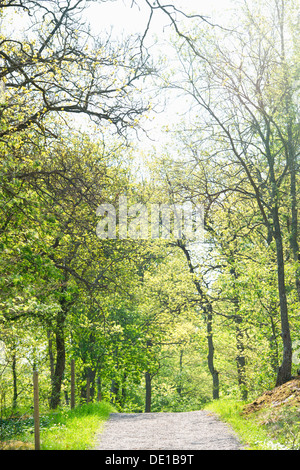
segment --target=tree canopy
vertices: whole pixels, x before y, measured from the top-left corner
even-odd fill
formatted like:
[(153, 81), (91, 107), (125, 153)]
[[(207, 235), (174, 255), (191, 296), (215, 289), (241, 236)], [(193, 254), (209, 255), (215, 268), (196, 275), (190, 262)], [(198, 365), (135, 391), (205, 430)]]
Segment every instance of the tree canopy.
[[(298, 203), (299, 197), (299, 1), (270, 0), (267, 7), (261, 0), (251, 0), (235, 6), (224, 22), (181, 8), (178, 3), (141, 2), (147, 17), (144, 31), (121, 40), (103, 31), (93, 34), (84, 12), (94, 0), (8, 0), (0, 2), (0, 150), (1, 154), (0, 223), (0, 386), (1, 402), (15, 411), (31, 399), (31, 370), (41, 371), (41, 402), (54, 409), (69, 399), (70, 362), (75, 359), (78, 402), (86, 399), (86, 379), (89, 378), (91, 398), (108, 398), (122, 411), (189, 410), (198, 408), (205, 402), (230, 393), (245, 399), (275, 385), (283, 384), (297, 373), (297, 345), (299, 340), (300, 271)], [(176, 229), (186, 215), (193, 226), (202, 207), (203, 239), (198, 239)], [(148, 45), (157, 16), (164, 21), (167, 57), (159, 42)], [(165, 127), (156, 132), (164, 141), (148, 139), (149, 124), (164, 105)], [(168, 105), (178, 104), (178, 123), (168, 122)], [(121, 197), (127, 197), (126, 214), (121, 209)], [(139, 2), (126, 2), (129, 14)], [(105, 236), (99, 235), (99, 221)], [(114, 232), (108, 231), (112, 219)], [(143, 223), (150, 229), (146, 236)]]

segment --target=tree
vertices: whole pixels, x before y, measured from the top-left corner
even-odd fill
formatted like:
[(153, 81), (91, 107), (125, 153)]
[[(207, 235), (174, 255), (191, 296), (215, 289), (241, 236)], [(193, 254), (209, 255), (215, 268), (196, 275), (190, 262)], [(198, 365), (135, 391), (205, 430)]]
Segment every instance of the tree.
[[(232, 186), (222, 189), (220, 194), (235, 191), (250, 202), (255, 201), (260, 212), (261, 221), (267, 232), (268, 245), (275, 241), (277, 274), (283, 348), (283, 356), (276, 383), (280, 385), (291, 378), (292, 353), (286, 284), (284, 249), (284, 225), (282, 210), (284, 206), (284, 182), (291, 177), (291, 193), (294, 234), (297, 223), (295, 217), (295, 171), (290, 168), (294, 165), (296, 144), (298, 137), (298, 128), (295, 124), (295, 115), (291, 101), (292, 81), (295, 74), (292, 52), (293, 48), (287, 28), (289, 23), (284, 14), (286, 7), (282, 2), (274, 0), (272, 9), (267, 11), (260, 2), (251, 8), (247, 5), (241, 27), (234, 32), (210, 35), (206, 32), (199, 37), (199, 33), (195, 32), (184, 37), (184, 42), (178, 49), (185, 79), (179, 83), (173, 82), (173, 86), (187, 93), (198, 107), (199, 113), (195, 120), (197, 128), (202, 130), (202, 143), (198, 140), (196, 160), (201, 164), (201, 151), (206, 156), (209, 152), (206, 143), (208, 139), (215, 144), (216, 151), (209, 155), (220, 172), (226, 164), (230, 165)], [(291, 49), (290, 57), (282, 56), (287, 47), (288, 42)], [(229, 35), (235, 46), (234, 52), (228, 40)], [(292, 15), (292, 6), (287, 14)], [(297, 252), (296, 245), (293, 253)], [(256, 16), (253, 12), (256, 7)]]
[[(58, 406), (65, 363), (65, 323), (71, 308), (79, 297), (79, 285), (96, 292), (104, 284), (97, 267), (89, 269), (98, 240), (94, 232), (97, 206), (107, 198), (115, 197), (113, 192), (104, 191), (105, 182), (115, 177), (118, 170), (108, 170), (108, 163), (101, 161), (104, 150), (87, 138), (69, 131), (75, 124), (67, 116), (82, 114), (99, 123), (113, 124), (120, 134), (128, 127), (135, 126), (138, 118), (148, 107), (138, 95), (135, 84), (152, 71), (148, 64), (149, 56), (144, 57), (139, 38), (129, 38), (120, 46), (106, 37), (93, 37), (80, 18), (86, 3), (81, 0), (51, 0), (40, 3), (33, 0), (0, 2), (2, 26), (0, 55), (1, 61), (1, 79), (5, 89), (1, 91), (0, 130), (3, 165), (1, 170), (2, 248), (7, 254), (3, 264), (3, 320), (18, 321), (31, 315), (40, 317), (54, 334), (56, 358), (51, 360), (52, 384), (51, 408)], [(9, 32), (9, 22), (12, 14), (21, 15), (25, 30)], [(118, 144), (110, 149), (110, 167), (114, 166), (115, 152), (120, 152)], [(13, 266), (13, 274), (7, 277), (7, 270)], [(102, 246), (102, 260), (108, 259)], [(87, 240), (93, 232), (92, 241)]]
[[(152, 71), (147, 63), (148, 57), (144, 58), (141, 52), (139, 41), (134, 38), (126, 40), (121, 47), (111, 41), (109, 37), (93, 37), (80, 17), (87, 3), (82, 0), (51, 0), (40, 3), (33, 0), (25, 0), (18, 2), (0, 2), (2, 27), (0, 55), (2, 62), (0, 78), (5, 82), (5, 101), (1, 109), (2, 124), (0, 134), (2, 140), (13, 133), (34, 127), (42, 134), (56, 135), (55, 128), (44, 118), (58, 114), (81, 114), (86, 115), (99, 124), (103, 122), (113, 123), (120, 132), (135, 121), (149, 106), (142, 103), (141, 97), (137, 98), (136, 84)], [(7, 31), (6, 23), (14, 13), (21, 16), (26, 28), (26, 33), (15, 31), (12, 38)]]
[(208, 296), (201, 285), (197, 272), (192, 262), (191, 255), (187, 246), (186, 247), (186, 243), (181, 240), (177, 240), (177, 245), (183, 252), (186, 258), (187, 263), (189, 270), (192, 275), (193, 282), (200, 298), (199, 299), (200, 306), (202, 310), (206, 325), (207, 331), (207, 335), (208, 355), (207, 357), (208, 367), (212, 377), (213, 383), (213, 388), (212, 386), (213, 394), (213, 399), (219, 399), (219, 371), (215, 368), (214, 359), (214, 353), (213, 334), (212, 330), (213, 320), (213, 305)]

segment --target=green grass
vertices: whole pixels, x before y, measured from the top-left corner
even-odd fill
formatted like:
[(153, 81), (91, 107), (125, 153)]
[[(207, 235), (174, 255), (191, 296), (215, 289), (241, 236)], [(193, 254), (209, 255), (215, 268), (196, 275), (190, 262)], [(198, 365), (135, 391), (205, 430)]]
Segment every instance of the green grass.
[(80, 406), (66, 412), (62, 411), (55, 416), (55, 421), (49, 429), (45, 429), (41, 431), (41, 450), (83, 450), (93, 448), (96, 433), (100, 431), (108, 417), (110, 412), (115, 411), (110, 404), (105, 402), (98, 403)]
[[(40, 417), (40, 432), (41, 450), (85, 450), (93, 448), (95, 441), (96, 433), (100, 432), (110, 413), (116, 411), (108, 402), (103, 402), (79, 406), (71, 410), (63, 408), (56, 412), (50, 412)], [(17, 421), (7, 420), (3, 423), (2, 430), (2, 441), (8, 442), (15, 441), (29, 443), (34, 443), (33, 421), (32, 417)]]
[(259, 416), (255, 414), (246, 416), (242, 414), (243, 407), (247, 403), (231, 399), (220, 399), (209, 404), (204, 408), (208, 411), (211, 411), (217, 414), (220, 419), (231, 425), (236, 434), (245, 446), (245, 449), (254, 450), (276, 450), (287, 449), (286, 444), (283, 439), (278, 439), (278, 436), (275, 437), (279, 440), (273, 440), (274, 436), (269, 427), (261, 423), (262, 421)]
[[(258, 412), (247, 415), (242, 414), (245, 402), (229, 399), (219, 399), (207, 405), (203, 408), (216, 414), (220, 419), (230, 424), (238, 437), (244, 445), (245, 449), (258, 450), (300, 449), (300, 432), (299, 407), (291, 407), (267, 408)], [(94, 448), (96, 433), (100, 433), (110, 413), (116, 411), (109, 402), (103, 402), (79, 406), (71, 410), (63, 408), (58, 411), (44, 414), (40, 417), (41, 450), (85, 450)], [(20, 448), (28, 449), (33, 448), (34, 438), (34, 425), (32, 417), (24, 417), (20, 419), (3, 419), (1, 425), (1, 437), (0, 448)]]

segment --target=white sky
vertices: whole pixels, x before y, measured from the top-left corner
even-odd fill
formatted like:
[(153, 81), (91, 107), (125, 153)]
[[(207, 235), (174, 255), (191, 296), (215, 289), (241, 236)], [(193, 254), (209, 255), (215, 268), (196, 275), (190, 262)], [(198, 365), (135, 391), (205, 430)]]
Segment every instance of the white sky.
[[(124, 36), (144, 32), (149, 16), (149, 8), (144, 0), (136, 0), (137, 5), (130, 8), (132, 0), (114, 0), (100, 3), (96, 2), (89, 7), (86, 13), (87, 19), (91, 26), (93, 31), (98, 34), (105, 31), (112, 32), (112, 37), (119, 36), (124, 32)], [(222, 24), (226, 18), (226, 10), (232, 6), (232, 0), (166, 0), (161, 2), (163, 4), (174, 4), (178, 9), (183, 11), (187, 14), (197, 14), (206, 16), (209, 21), (216, 24)], [(167, 124), (171, 127), (176, 124), (180, 118), (177, 113), (179, 107), (182, 109), (183, 101), (180, 107), (177, 102), (173, 100), (169, 104), (167, 109), (162, 113), (157, 115), (153, 114), (154, 120), (147, 123), (147, 130), (150, 136), (155, 139), (157, 147), (165, 143), (165, 135), (161, 132), (161, 128)], [(160, 43), (169, 39), (171, 34), (170, 21), (164, 13), (156, 11), (151, 22), (151, 29), (147, 37), (147, 44), (153, 45), (153, 37), (157, 37)], [(148, 147), (150, 148), (155, 143), (143, 138), (142, 146), (144, 150)], [(156, 47), (155, 51), (159, 54), (160, 52), (168, 54), (168, 47), (165, 43), (161, 48)], [(178, 19), (185, 21), (189, 21), (179, 14)]]
[[(110, 30), (111, 25), (117, 31), (123, 31), (132, 34), (143, 31), (145, 27), (148, 17), (149, 9), (143, 0), (136, 0), (139, 6), (135, 5), (130, 9), (131, 0), (114, 0), (104, 3), (95, 3), (88, 8), (88, 19), (95, 31), (101, 32), (105, 29)], [(232, 4), (231, 0), (173, 0), (169, 2), (161, 2), (165, 4), (171, 3), (186, 13), (194, 13), (211, 17), (213, 21), (223, 21), (225, 10)], [(158, 34), (162, 34), (162, 28), (168, 24), (168, 20), (164, 14), (157, 12), (152, 24), (152, 31)]]

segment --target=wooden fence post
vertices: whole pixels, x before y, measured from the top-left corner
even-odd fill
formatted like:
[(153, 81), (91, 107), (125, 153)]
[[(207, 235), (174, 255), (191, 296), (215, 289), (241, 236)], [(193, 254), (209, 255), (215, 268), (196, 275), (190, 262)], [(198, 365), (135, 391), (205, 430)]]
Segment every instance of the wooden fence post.
[(40, 450), (40, 435), (39, 414), (39, 395), (38, 376), (38, 372), (34, 370), (33, 375), (34, 395), (34, 424), (35, 444), (35, 450)]
[(73, 358), (71, 361), (71, 408), (72, 410), (75, 406), (75, 362)]

